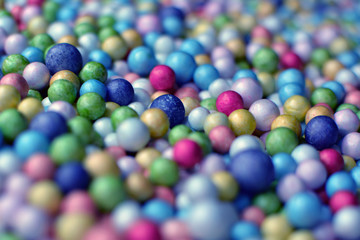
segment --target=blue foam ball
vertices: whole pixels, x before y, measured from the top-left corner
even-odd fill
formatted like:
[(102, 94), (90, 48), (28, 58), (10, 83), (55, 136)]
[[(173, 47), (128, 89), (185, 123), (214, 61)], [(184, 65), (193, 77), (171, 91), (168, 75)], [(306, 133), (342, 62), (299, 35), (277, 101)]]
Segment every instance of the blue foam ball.
[(252, 70), (248, 69), (243, 69), (239, 70), (235, 73), (233, 77), (233, 81), (235, 81), (241, 78), (252, 78), (258, 81), (257, 75)]
[(56, 183), (64, 194), (72, 191), (75, 190), (86, 190), (89, 184), (91, 179), (90, 176), (83, 166), (83, 164), (79, 162), (69, 162), (61, 165), (57, 170), (55, 175), (55, 179)]
[(277, 89), (279, 89), (286, 85), (290, 83), (294, 83), (300, 85), (303, 89), (305, 86), (305, 78), (302, 72), (297, 69), (294, 69), (293, 68), (285, 70), (279, 74), (278, 79), (276, 83)]
[(231, 234), (231, 239), (236, 240), (244, 240), (256, 238), (260, 238), (262, 236), (259, 228), (255, 223), (248, 221), (239, 221), (232, 227)]
[(67, 132), (68, 130), (67, 124), (65, 118), (60, 114), (56, 112), (52, 112), (50, 111), (48, 112), (42, 112), (38, 114), (31, 120), (30, 124), (29, 129), (38, 131), (42, 133), (46, 136), (51, 140), (52, 140), (56, 137)]
[(128, 21), (124, 20), (122, 21), (118, 21), (114, 24), (113, 28), (114, 26), (115, 31), (118, 31), (116, 32), (121, 33), (129, 29), (132, 29), (134, 26), (134, 24)]
[(318, 150), (320, 150), (331, 147), (333, 145), (337, 142), (338, 136), (338, 128), (334, 120), (331, 118), (327, 116), (318, 116), (316, 117), (315, 117), (309, 121), (305, 128), (305, 138), (306, 142), (313, 146)]
[(83, 83), (80, 88), (80, 96), (81, 96), (86, 93), (93, 92), (97, 93), (102, 97), (105, 99), (106, 99), (107, 88), (106, 87), (103, 83), (95, 79), (90, 79)]
[(145, 35), (143, 40), (144, 40), (145, 45), (150, 48), (153, 49), (154, 45), (156, 41), (161, 35), (160, 33), (156, 32), (151, 32)]
[(107, 52), (104, 51), (99, 49), (96, 49), (92, 51), (89, 53), (88, 59), (88, 62), (94, 61), (100, 63), (107, 69), (111, 69), (112, 65), (112, 60), (110, 56)]
[(350, 172), (352, 177), (354, 180), (356, 184), (358, 189), (360, 189), (360, 164), (359, 166), (360, 162), (360, 161), (356, 162), (358, 163), (358, 166), (356, 166), (353, 168), (352, 168)]
[(182, 51), (175, 51), (168, 56), (166, 60), (165, 65), (169, 66), (175, 73), (176, 78), (176, 82), (180, 85), (191, 81), (193, 77), (194, 72), (197, 66), (197, 65), (193, 57), (189, 54)]
[(293, 157), (290, 154), (286, 153), (277, 153), (279, 154), (275, 154), (272, 158), (272, 161), (274, 166), (275, 172), (275, 177), (276, 179), (280, 179), (286, 175), (291, 173), (295, 173), (297, 166), (297, 164)]
[(320, 200), (315, 193), (311, 192), (300, 192), (291, 197), (285, 206), (285, 213), (288, 220), (291, 225), (298, 228), (311, 228), (317, 225), (321, 221), (322, 211), (322, 205)]
[(79, 74), (82, 68), (83, 64), (82, 57), (80, 53), (77, 48), (70, 44), (66, 43), (59, 43), (61, 44), (57, 44), (50, 48), (46, 55), (45, 61), (46, 65), (49, 70), (51, 75), (53, 75), (57, 72), (63, 70), (67, 70), (71, 71), (76, 74)]
[(350, 173), (344, 171), (340, 171), (332, 174), (328, 179), (325, 186), (326, 194), (327, 192), (328, 197), (332, 197), (335, 193), (339, 191), (346, 190), (356, 194), (357, 188), (356, 182), (355, 181)]
[(124, 79), (120, 78), (116, 78), (107, 82), (106, 86), (107, 90), (107, 97), (108, 101), (114, 102), (122, 106), (128, 105), (128, 104), (132, 102), (134, 95), (134, 90), (131, 84), (131, 83)]
[(181, 100), (177, 97), (173, 95), (169, 94), (165, 94), (155, 99), (152, 103), (150, 107), (151, 108), (158, 108), (164, 111), (168, 117), (170, 123), (170, 127), (172, 128), (176, 125), (180, 124), (184, 121), (185, 117), (185, 109), (183, 104)]
[(42, 50), (36, 47), (28, 46), (30, 47), (28, 47), (22, 51), (21, 55), (22, 55), (29, 60), (30, 64), (32, 62), (40, 62), (44, 63), (44, 54)]
[(194, 57), (197, 55), (206, 53), (204, 48), (200, 42), (194, 39), (187, 39), (183, 41), (180, 47), (180, 50), (189, 54)]
[(164, 18), (162, 22), (162, 27), (165, 33), (170, 36), (173, 37), (179, 37), (182, 35), (183, 35), (185, 29), (183, 20), (177, 17), (167, 16), (169, 17)]
[(250, 149), (240, 152), (233, 157), (232, 156), (231, 162), (229, 168), (231, 173), (240, 185), (243, 191), (254, 194), (263, 192), (269, 188), (272, 182), (275, 178), (275, 173), (273, 164), (271, 158), (267, 154), (260, 150)]
[(49, 148), (50, 143), (48, 138), (42, 133), (38, 131), (32, 130), (26, 130), (17, 136), (14, 142), (14, 149), (18, 156), (25, 160), (29, 157), (35, 153), (47, 153)]
[(163, 200), (159, 199), (153, 199), (146, 202), (142, 209), (143, 215), (153, 221), (159, 224), (163, 223), (164, 222), (168, 219), (174, 216), (174, 210), (172, 206), (167, 202)]
[(141, 46), (134, 48), (130, 53), (127, 60), (128, 65), (130, 70), (135, 73), (143, 77), (149, 75), (151, 70), (156, 66), (157, 62), (154, 55), (153, 51), (148, 47), (144, 46)]
[(346, 68), (350, 68), (352, 67), (360, 61), (360, 57), (359, 56), (356, 52), (352, 51), (346, 51), (341, 53), (337, 56), (337, 60), (341, 62)]
[(285, 103), (287, 99), (295, 95), (298, 95), (305, 96), (305, 88), (302, 86), (296, 83), (288, 83), (280, 88), (279, 91), (279, 95), (280, 99), (283, 104)]
[(194, 81), (197, 86), (202, 90), (208, 90), (208, 89), (212, 82), (219, 78), (220, 76), (218, 70), (212, 65), (208, 64), (204, 64), (197, 67), (194, 73)]

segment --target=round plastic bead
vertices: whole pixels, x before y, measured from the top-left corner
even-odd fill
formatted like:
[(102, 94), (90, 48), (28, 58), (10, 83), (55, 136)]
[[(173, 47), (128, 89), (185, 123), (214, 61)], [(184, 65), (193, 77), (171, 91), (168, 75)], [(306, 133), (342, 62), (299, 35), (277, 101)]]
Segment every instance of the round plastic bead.
[(335, 94), (331, 89), (327, 88), (318, 88), (312, 93), (311, 97), (311, 101), (313, 105), (315, 105), (319, 103), (325, 103), (329, 105), (332, 109), (335, 109), (337, 105), (337, 98)]
[(327, 178), (327, 172), (325, 166), (320, 161), (316, 160), (306, 160), (301, 162), (298, 166), (296, 170), (296, 174), (304, 183), (309, 189), (317, 189), (321, 187), (325, 182)]
[(284, 113), (287, 114), (291, 115), (297, 118), (300, 122), (304, 121), (306, 115), (308, 111), (311, 107), (311, 105), (309, 101), (306, 97), (299, 95), (294, 95), (290, 97), (284, 102)]
[(293, 173), (295, 173), (297, 166), (297, 164), (293, 157), (290, 154), (282, 152), (280, 153), (278, 153), (272, 156), (272, 162), (274, 166), (275, 176), (276, 179), (279, 180), (286, 176), (287, 175)]
[(179, 170), (177, 165), (176, 162), (165, 158), (160, 157), (158, 158), (157, 158), (151, 163), (150, 168), (150, 180), (155, 184), (165, 186), (172, 186), (177, 183), (177, 182), (179, 178)]
[(304, 88), (305, 86), (305, 79), (303, 73), (297, 69), (288, 69), (286, 70), (285, 70), (279, 74), (278, 79), (276, 83), (277, 87), (277, 89), (281, 89), (284, 86), (291, 83), (295, 83), (299, 85)]
[(229, 201), (234, 200), (237, 195), (239, 191), (239, 186), (235, 179), (229, 172), (225, 171), (218, 171), (214, 173), (213, 173), (211, 177), (218, 190), (220, 200)]
[(88, 80), (81, 85), (80, 92), (79, 91), (80, 96), (81, 96), (86, 93), (93, 92), (97, 93), (104, 99), (106, 99), (107, 88), (106, 87), (103, 83), (98, 80), (94, 79), (89, 79), (91, 80)]
[(132, 72), (136, 73), (141, 76), (148, 76), (153, 68), (156, 66), (156, 60), (154, 55), (151, 49), (147, 47), (143, 46), (141, 46), (133, 49), (130, 53), (127, 60), (129, 68)]
[(8, 85), (0, 85), (0, 112), (10, 108), (16, 108), (19, 103), (20, 103), (21, 97), (19, 92), (14, 86)]
[(163, 223), (174, 215), (174, 210), (172, 206), (167, 202), (163, 200), (159, 199), (152, 199), (148, 201), (147, 201), (142, 208), (143, 215), (147, 218), (159, 224)]
[(19, 92), (21, 97), (24, 98), (27, 96), (29, 90), (29, 86), (27, 82), (22, 75), (15, 73), (11, 73), (7, 74), (1, 78), (0, 83), (2, 85), (11, 85), (15, 87)]
[(36, 183), (29, 189), (28, 196), (28, 200), (30, 204), (41, 209), (50, 214), (54, 214), (59, 210), (61, 202), (61, 197), (62, 199), (61, 193), (58, 187), (54, 182), (50, 181), (40, 181)]
[(336, 172), (343, 170), (344, 166), (344, 160), (341, 154), (337, 151), (335, 149), (329, 148), (330, 149), (325, 149), (321, 151), (320, 152), (320, 160), (323, 164), (327, 170), (328, 174), (329, 175), (330, 175)]
[(262, 87), (256, 79), (252, 78), (240, 78), (233, 83), (231, 87), (231, 90), (235, 91), (239, 94), (240, 94), (243, 99), (244, 104), (244, 108), (249, 109), (250, 107), (255, 101), (260, 100), (263, 96), (263, 89)]

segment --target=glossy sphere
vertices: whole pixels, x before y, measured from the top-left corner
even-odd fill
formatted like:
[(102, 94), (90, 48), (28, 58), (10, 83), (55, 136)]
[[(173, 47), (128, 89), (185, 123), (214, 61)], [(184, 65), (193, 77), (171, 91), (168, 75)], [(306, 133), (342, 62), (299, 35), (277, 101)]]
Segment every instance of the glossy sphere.
[(138, 172), (132, 172), (126, 179), (126, 187), (127, 191), (131, 198), (138, 201), (143, 202), (144, 202), (150, 199), (154, 194), (154, 188), (149, 179), (142, 174)]
[(296, 174), (304, 183), (309, 189), (317, 189), (321, 187), (325, 182), (327, 178), (327, 172), (325, 167), (320, 161), (316, 160), (305, 160), (299, 164), (296, 170)]
[(306, 141), (317, 149), (320, 150), (331, 147), (332, 145), (336, 143), (338, 136), (338, 128), (335, 122), (332, 118), (325, 116), (317, 116), (309, 121), (306, 126), (305, 131), (305, 139)]
[(59, 43), (61, 44), (57, 44), (50, 48), (46, 55), (46, 60), (45, 58), (46, 65), (49, 70), (51, 75), (53, 75), (57, 72), (63, 70), (68, 70), (73, 72), (77, 75), (79, 73), (82, 67), (82, 58), (80, 53), (77, 49), (76, 47), (67, 43)]
[(33, 62), (26, 66), (23, 72), (23, 76), (27, 82), (29, 86), (29, 88), (39, 90), (43, 88), (48, 84), (50, 79), (50, 75), (49, 71), (46, 66), (42, 63), (38, 62)]
[(199, 87), (202, 90), (208, 90), (211, 83), (220, 77), (218, 70), (213, 66), (209, 64), (204, 64), (199, 66), (198, 66), (195, 71), (193, 77), (194, 78), (194, 82), (198, 88)]
[(181, 85), (188, 82), (192, 79), (194, 72), (196, 68), (196, 63), (194, 59), (190, 54), (181, 51), (177, 51), (172, 53), (168, 56), (166, 60), (165, 65), (169, 66), (175, 73), (176, 78), (176, 82)]
[(22, 55), (31, 63), (35, 62), (39, 62), (44, 63), (44, 56), (43, 51), (36, 47), (29, 46), (21, 52), (21, 56)]
[(301, 122), (304, 121), (306, 115), (308, 111), (311, 107), (311, 105), (309, 101), (306, 97), (299, 95), (295, 95), (290, 97), (285, 101), (284, 106), (284, 113), (287, 114), (294, 116), (298, 120)]
[(306, 192), (306, 191), (297, 194), (290, 198), (285, 207), (286, 216), (288, 220), (294, 227), (303, 228), (311, 228), (315, 226), (320, 222), (321, 218), (321, 213), (322, 205), (319, 198), (315, 194), (311, 192)]
[(331, 175), (328, 179), (326, 183), (326, 190), (327, 196), (331, 198), (333, 195), (339, 191), (347, 190), (355, 194), (356, 192), (356, 187), (357, 189), (356, 183), (352, 177), (348, 172), (343, 171), (339, 171)]
[(351, 206), (343, 208), (334, 215), (333, 225), (336, 236), (338, 236), (342, 238), (354, 240), (359, 238), (360, 236), (360, 230), (358, 226), (359, 226), (360, 220), (360, 207), (358, 206)]
[(239, 190), (239, 186), (235, 179), (229, 172), (225, 171), (218, 171), (211, 175), (213, 181), (217, 188), (218, 189), (219, 197), (221, 200), (230, 201), (234, 200), (237, 195)]
[(256, 121), (256, 128), (259, 130), (264, 131), (268, 131), (271, 129), (271, 125), (274, 119), (279, 115), (280, 115), (280, 112), (277, 106), (272, 101), (265, 99), (261, 99), (256, 101), (250, 106), (249, 111), (254, 117)]
[(77, 92), (75, 86), (69, 81), (62, 79), (60, 79), (56, 81), (49, 87), (48, 91), (48, 95), (49, 99), (51, 102), (60, 101), (64, 101), (68, 102), (72, 104), (76, 100)]
[(138, 151), (144, 147), (148, 142), (150, 139), (150, 134), (148, 128), (140, 119), (136, 118), (129, 118), (125, 120), (117, 127), (117, 128), (116, 132), (119, 144), (127, 151), (129, 151), (133, 152)]
[(277, 55), (274, 50), (271, 49), (266, 47), (263, 47), (256, 52), (253, 59), (253, 64), (255, 68), (262, 72), (267, 72), (271, 73), (275, 72), (278, 66), (279, 60), (278, 56)]
[(24, 98), (27, 96), (29, 90), (29, 86), (27, 82), (22, 75), (15, 73), (11, 73), (7, 74), (1, 78), (0, 83), (2, 85), (11, 85), (15, 87), (19, 92), (21, 97)]
[(339, 134), (343, 136), (344, 136), (349, 133), (354, 132), (355, 132), (359, 129), (360, 123), (360, 121), (358, 117), (352, 110), (348, 109), (344, 109), (344, 110), (337, 111), (334, 115), (334, 119), (339, 129)]
[(24, 160), (25, 160), (31, 156), (36, 153), (47, 153), (47, 152), (49, 148), (49, 141), (47, 137), (42, 133), (37, 131), (31, 130), (27, 130), (18, 135), (15, 140), (14, 145), (15, 150), (19, 157), (20, 157)]
[(81, 96), (86, 93), (93, 92), (97, 93), (104, 99), (106, 99), (107, 88), (106, 87), (103, 83), (95, 79), (92, 79), (88, 80), (81, 85), (80, 92), (79, 91), (80, 96)]
[(180, 166), (188, 169), (193, 167), (202, 160), (203, 155), (202, 150), (198, 143), (192, 140), (188, 139), (182, 139), (177, 142), (174, 146), (173, 155), (174, 153), (174, 161), (178, 163), (179, 165)]
[(54, 164), (48, 155), (41, 153), (36, 153), (38, 154), (34, 154), (30, 157), (27, 160), (23, 166), (24, 171), (31, 179), (39, 181), (40, 180), (51, 179), (55, 171), (55, 166)]
[(165, 91), (170, 90), (172, 89), (175, 83), (175, 74), (173, 70), (169, 67), (165, 65), (158, 65), (151, 70), (149, 78), (150, 81), (155, 90)]
[(337, 100), (338, 104), (342, 102), (344, 98), (346, 93), (345, 88), (341, 83), (334, 81), (327, 81), (329, 82), (325, 82), (321, 87), (330, 89), (331, 90), (335, 93)]
[(274, 167), (270, 157), (265, 153), (259, 150), (250, 149), (240, 152), (234, 156), (232, 158), (230, 165), (230, 171), (241, 187), (245, 192), (254, 193), (259, 193), (264, 191), (268, 189), (271, 183), (275, 178)]
[(122, 106), (127, 105), (133, 100), (134, 94), (134, 90), (131, 84), (126, 80), (121, 78), (117, 78), (112, 80), (111, 80), (106, 84), (107, 90), (107, 99), (110, 101), (117, 103)]
[(294, 116), (285, 114), (284, 115), (280, 115), (276, 118), (274, 120), (271, 125), (271, 130), (273, 130), (280, 127), (285, 127), (290, 129), (295, 132), (298, 136), (301, 136), (301, 125), (300, 123)]
[(56, 137), (62, 134), (67, 132), (67, 127), (65, 119), (59, 113), (51, 112), (43, 112), (38, 114), (34, 117), (30, 123), (29, 127), (31, 130), (35, 130), (40, 132), (47, 136), (50, 140), (52, 140)]
[(225, 91), (219, 95), (216, 101), (216, 107), (218, 110), (218, 111), (223, 113), (227, 115), (228, 116), (234, 111), (238, 109), (242, 109), (244, 106), (243, 100), (242, 98), (237, 92), (233, 91)]
[(29, 189), (28, 196), (28, 200), (30, 204), (44, 210), (48, 213), (52, 214), (56, 213), (59, 209), (61, 201), (62, 196), (60, 191), (58, 187), (54, 182), (50, 181), (40, 181), (36, 183)]
[(269, 154), (272, 155), (282, 152), (289, 153), (291, 153), (295, 148), (298, 144), (298, 137), (294, 131), (288, 128), (284, 127), (278, 127), (280, 128), (276, 128), (269, 133), (266, 138), (266, 149)]
[(357, 206), (358, 202), (356, 195), (354, 193), (347, 191), (337, 191), (331, 198), (329, 204), (331, 209), (334, 213), (346, 207), (353, 206)]
[(180, 99), (175, 96), (170, 94), (166, 94), (159, 97), (154, 100), (151, 105), (150, 108), (158, 108), (165, 112), (168, 117), (170, 124), (170, 128), (174, 127), (174, 126), (182, 123), (184, 119), (185, 115), (185, 109), (183, 104)]
[(257, 137), (252, 135), (241, 135), (234, 140), (230, 148), (230, 157), (234, 157), (236, 154), (246, 150), (253, 149), (259, 150), (261, 151), (265, 151), (263, 142)]
[(263, 97), (263, 89), (256, 78), (252, 78), (247, 77), (238, 79), (232, 84), (231, 89), (241, 95), (242, 98), (244, 103), (244, 108), (249, 109), (252, 104)]
[(336, 172), (343, 170), (344, 166), (344, 160), (341, 154), (337, 151), (335, 149), (329, 148), (330, 149), (325, 149), (321, 151), (320, 152), (320, 161), (322, 162), (326, 169), (328, 173), (328, 175), (330, 175)]
[(147, 47), (143, 46), (141, 46), (133, 49), (130, 53), (127, 60), (129, 68), (132, 72), (136, 73), (141, 76), (148, 76), (151, 71), (156, 65), (156, 60), (154, 55), (151, 49)]
[(126, 234), (126, 239), (130, 240), (147, 239), (145, 238), (154, 239), (161, 239), (161, 237), (160, 232), (156, 223), (150, 220), (146, 219), (140, 219), (131, 224), (131, 226), (127, 229)]
[(235, 138), (235, 136), (231, 129), (227, 126), (220, 125), (215, 127), (210, 131), (208, 135), (212, 145), (213, 149), (217, 152), (224, 154), (228, 152), (232, 143)]
[(149, 128), (150, 136), (153, 138), (160, 138), (164, 136), (168, 131), (169, 127), (169, 122), (168, 117), (165, 113), (165, 112), (160, 109), (156, 108), (152, 108), (144, 111), (140, 118), (142, 122), (144, 122), (147, 127)]
[(251, 134), (255, 131), (256, 127), (256, 121), (254, 117), (248, 110), (244, 109), (240, 109), (233, 111), (228, 117), (230, 127), (233, 132), (234, 132), (235, 136), (238, 136), (246, 134)]
[(75, 190), (86, 190), (90, 182), (90, 176), (81, 163), (77, 162), (67, 162), (62, 165), (58, 168), (56, 173), (55, 176), (55, 180), (57, 185), (64, 194), (68, 193)]
[(25, 36), (21, 34), (17, 33), (7, 36), (4, 47), (5, 52), (7, 55), (16, 54), (20, 54), (27, 46), (27, 40)]

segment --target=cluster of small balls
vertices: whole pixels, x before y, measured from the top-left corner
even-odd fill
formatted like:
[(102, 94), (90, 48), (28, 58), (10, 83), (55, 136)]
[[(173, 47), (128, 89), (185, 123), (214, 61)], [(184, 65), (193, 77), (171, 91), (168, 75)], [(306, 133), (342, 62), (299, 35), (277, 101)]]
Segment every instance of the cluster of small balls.
[(0, 42), (0, 240), (274, 240), (360, 240), (360, 53), (360, 2), (356, 0), (338, 1), (265, 0), (253, 1), (229, 0), (145, 0), (89, 1), (67, 0), (13, 0), (0, 3)]

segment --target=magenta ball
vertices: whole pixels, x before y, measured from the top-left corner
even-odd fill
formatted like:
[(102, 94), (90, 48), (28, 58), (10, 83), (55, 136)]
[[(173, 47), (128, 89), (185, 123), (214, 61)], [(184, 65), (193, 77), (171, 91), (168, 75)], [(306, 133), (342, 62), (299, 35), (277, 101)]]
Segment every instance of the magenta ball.
[(24, 35), (19, 33), (15, 33), (15, 34), (10, 35), (6, 38), (5, 45), (4, 49), (5, 49), (6, 54), (10, 55), (13, 54), (20, 54), (28, 45), (28, 41), (27, 39)]
[(178, 219), (171, 219), (162, 224), (161, 229), (161, 234), (163, 237), (163, 239), (170, 240), (178, 240), (176, 239), (188, 240), (192, 239), (192, 238), (190, 234), (186, 223)]
[(235, 134), (232, 131), (228, 126), (220, 125), (215, 127), (209, 132), (209, 138), (211, 142), (213, 149), (217, 152), (224, 154), (228, 152), (232, 143), (235, 138)]
[(357, 206), (358, 202), (357, 196), (353, 193), (349, 191), (338, 191), (330, 198), (329, 205), (331, 209), (334, 213), (345, 207), (352, 206)]
[(31, 156), (30, 156), (23, 166), (23, 170), (26, 175), (33, 180), (38, 181), (49, 179), (53, 179), (51, 178), (53, 177), (56, 167), (49, 155), (42, 153), (38, 153)]
[(342, 109), (344, 110), (337, 111), (334, 115), (334, 119), (338, 127), (340, 135), (344, 136), (345, 135), (352, 132), (356, 132), (359, 129), (360, 123), (358, 116), (351, 110), (349, 109)]
[(303, 182), (309, 189), (317, 189), (322, 186), (325, 182), (327, 178), (327, 172), (325, 166), (318, 160), (305, 160), (299, 164), (296, 170), (296, 174)]
[(137, 31), (141, 34), (144, 35), (151, 32), (160, 32), (161, 30), (161, 23), (157, 15), (150, 14), (146, 14), (141, 16), (137, 19), (136, 26)]
[(19, 92), (22, 98), (25, 98), (27, 95), (29, 90), (29, 86), (23, 76), (17, 73), (10, 73), (8, 74), (7, 74), (1, 78), (0, 83), (2, 85), (11, 85), (15, 87)]
[(262, 223), (266, 216), (263, 210), (260, 208), (256, 206), (249, 206), (243, 210), (241, 218), (243, 219), (241, 220), (252, 222), (259, 226), (261, 226)]
[(276, 104), (270, 100), (266, 99), (261, 99), (256, 101), (250, 106), (249, 111), (254, 117), (256, 121), (256, 128), (261, 131), (270, 131), (271, 129), (271, 125), (273, 121), (276, 117), (280, 115), (280, 111)]
[(171, 90), (173, 87), (175, 83), (175, 74), (173, 70), (169, 67), (165, 65), (158, 65), (151, 70), (149, 78), (150, 81), (155, 90), (164, 91)]
[(341, 148), (342, 154), (347, 155), (355, 159), (359, 159), (360, 157), (360, 133), (358, 132), (354, 132), (347, 134), (343, 139), (341, 144)]
[(35, 62), (28, 64), (25, 68), (23, 72), (23, 76), (31, 89), (39, 90), (43, 88), (48, 85), (50, 78), (50, 73), (48, 69), (45, 64), (38, 62)]
[(228, 116), (235, 110), (244, 108), (244, 104), (242, 96), (240, 96), (240, 94), (234, 91), (229, 90), (224, 92), (219, 95), (216, 101), (216, 107), (218, 111), (223, 113), (227, 115)]
[(249, 109), (250, 105), (263, 97), (263, 91), (262, 87), (257, 80), (256, 80), (252, 78), (241, 78), (237, 80), (236, 80), (231, 87), (231, 89), (241, 95), (242, 98), (244, 103), (244, 108)]
[(173, 150), (173, 155), (174, 161), (178, 163), (179, 166), (186, 168), (191, 168), (193, 167), (202, 160), (202, 150), (198, 143), (192, 140), (188, 139), (183, 139), (179, 141), (174, 145)]
[(87, 192), (83, 191), (74, 191), (70, 193), (63, 199), (61, 207), (61, 211), (64, 213), (80, 213), (95, 214), (96, 210), (96, 208), (95, 204), (90, 196)]
[(328, 175), (330, 175), (336, 172), (343, 170), (344, 166), (344, 161), (342, 156), (337, 150), (330, 148), (329, 149), (325, 149), (321, 151), (320, 152), (320, 160), (326, 168)]
[(281, 56), (280, 61), (281, 66), (285, 69), (294, 68), (301, 70), (303, 67), (303, 63), (301, 59), (298, 55), (291, 51), (288, 51)]
[(303, 181), (297, 175), (293, 174), (289, 174), (285, 176), (278, 182), (277, 189), (276, 189), (279, 199), (283, 202), (287, 202), (291, 197), (300, 192), (302, 192), (306, 190), (307, 189)]
[(161, 239), (161, 235), (157, 225), (153, 222), (149, 220), (145, 219), (140, 219), (131, 225), (126, 234), (126, 239), (129, 240), (152, 239)]

